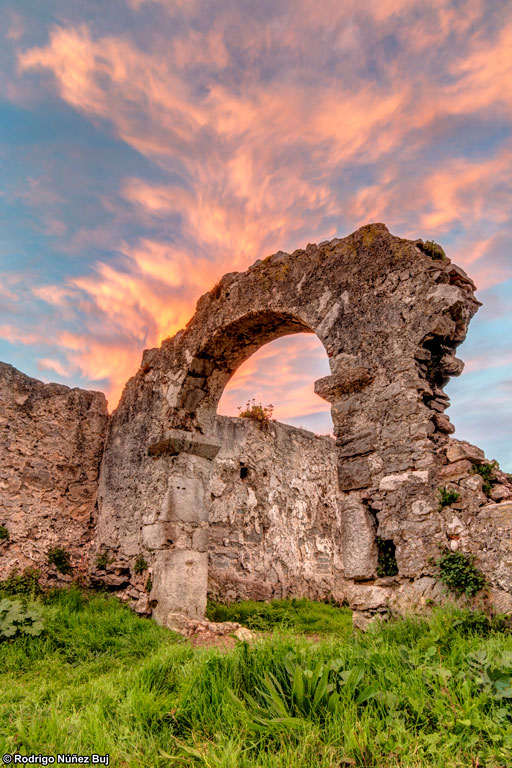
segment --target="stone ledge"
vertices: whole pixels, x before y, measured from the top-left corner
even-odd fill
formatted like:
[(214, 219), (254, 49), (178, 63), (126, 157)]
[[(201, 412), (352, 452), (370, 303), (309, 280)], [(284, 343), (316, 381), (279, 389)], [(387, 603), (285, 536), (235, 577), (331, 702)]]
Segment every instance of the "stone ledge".
[(147, 453), (151, 456), (158, 456), (166, 454), (171, 455), (176, 455), (180, 453), (188, 453), (199, 456), (206, 459), (213, 460), (219, 451), (221, 446), (219, 441), (215, 438), (211, 436), (204, 436), (183, 430), (174, 429), (169, 431), (162, 440), (149, 445)]

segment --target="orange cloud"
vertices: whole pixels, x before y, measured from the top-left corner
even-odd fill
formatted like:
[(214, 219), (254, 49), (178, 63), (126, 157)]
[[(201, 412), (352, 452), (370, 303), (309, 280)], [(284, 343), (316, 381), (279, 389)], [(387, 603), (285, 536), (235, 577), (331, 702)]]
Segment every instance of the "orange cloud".
[[(337, 234), (335, 221), (350, 229), (373, 220), (384, 220), (406, 235), (440, 236), (467, 220), (491, 222), (498, 229), (506, 225), (512, 173), (512, 150), (508, 146), (477, 160), (459, 157), (416, 166), (413, 161), (431, 141), (437, 121), (489, 109), (502, 113), (510, 109), (512, 72), (512, 23), (505, 23), (495, 39), (478, 31), (486, 6), (479, 0), (468, 0), (464, 15), (444, 0), (432, 1), (426, 18), (417, 12), (425, 5), (417, 0), (371, 0), (363, 6), (357, 0), (327, 0), (321, 10), (308, 0), (297, 0), (291, 13), (264, 21), (242, 18), (240, 8), (220, 6), (209, 29), (191, 27), (181, 35), (144, 51), (124, 36), (93, 36), (86, 25), (52, 28), (47, 45), (29, 49), (19, 56), (20, 72), (39, 70), (50, 74), (62, 100), (91, 119), (108, 119), (121, 139), (158, 166), (158, 182), (128, 176), (121, 184), (120, 195), (147, 228), (176, 216), (180, 223), (176, 247), (155, 236), (119, 246), (121, 255), (97, 262), (87, 274), (69, 279), (64, 287), (42, 286), (34, 291), (40, 299), (71, 313), (77, 302), (87, 318), (87, 332), (60, 334), (70, 362), (90, 378), (111, 380), (110, 396), (113, 400), (137, 364), (142, 346), (153, 346), (182, 327), (192, 314), (195, 300), (226, 271), (244, 268), (255, 259), (280, 248), (303, 246), (305, 237), (320, 239)], [(273, 359), (272, 380), (279, 383), (284, 412), (293, 413), (299, 402), (285, 390), (293, 381), (311, 412), (324, 407), (301, 382), (301, 376), (269, 352), (247, 362), (228, 386), (226, 398), (245, 392), (254, 378), (263, 375), (265, 360)], [(364, 74), (360, 14), (365, 14), (385, 34), (393, 32), (402, 45), (400, 53), (371, 62), (380, 71), (373, 77)], [(431, 81), (429, 68), (406, 71), (407, 55), (422, 58), (454, 40), (464, 42), (461, 51), (447, 59), (444, 83)], [(492, 246), (485, 226), (472, 251), (461, 251), (461, 263), (473, 263), (484, 287), (500, 280), (507, 272), (483, 263)], [(353, 80), (340, 67), (333, 75), (327, 55), (317, 73), (301, 65), (313, 39), (352, 59)], [(256, 76), (276, 40), (290, 58), (287, 71), (265, 78)], [(352, 167), (372, 165), (371, 179), (350, 190)], [(160, 0), (162, 7), (191, 15), (195, 3)], [(233, 49), (235, 41), (249, 64), (239, 67)], [(147, 12), (150, 0), (130, 0), (131, 7)], [(402, 17), (411, 12), (408, 25), (399, 24)], [(203, 73), (197, 83), (191, 74), (197, 69)], [(237, 76), (221, 77), (230, 67)], [(288, 360), (298, 360), (292, 345)], [(105, 233), (98, 232), (96, 246)]]

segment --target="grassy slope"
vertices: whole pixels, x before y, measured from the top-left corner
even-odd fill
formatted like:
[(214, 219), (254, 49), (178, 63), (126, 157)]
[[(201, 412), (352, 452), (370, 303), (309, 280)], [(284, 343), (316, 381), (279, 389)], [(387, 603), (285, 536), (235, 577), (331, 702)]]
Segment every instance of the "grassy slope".
[[(468, 662), (468, 653), (485, 650), (490, 658), (503, 666), (503, 653), (512, 654), (512, 637), (491, 632), (475, 635), (475, 624), (461, 613), (437, 612), (429, 622), (399, 621), (362, 635), (350, 635), (346, 612), (303, 602), (283, 602), (272, 608), (233, 608), (228, 618), (234, 618), (233, 610), (246, 611), (245, 620), (262, 612), (285, 610), (288, 627), (250, 647), (241, 643), (235, 650), (197, 649), (151, 622), (137, 618), (113, 599), (93, 596), (87, 603), (77, 592), (64, 592), (42, 607), (47, 628), (45, 636), (0, 643), (0, 752), (45, 753), (69, 752), (110, 754), (112, 766), (208, 766), (212, 768), (306, 768), (340, 768), (344, 766), (443, 766), (512, 766), (512, 699), (498, 699), (476, 683)], [(242, 700), (249, 693), (266, 704), (258, 689), (264, 688), (264, 674), (270, 671), (283, 681), (283, 658), (291, 652), (307, 668), (322, 660), (339, 659), (343, 669), (361, 668), (365, 675), (357, 690), (345, 685), (335, 714), (319, 710), (292, 728), (270, 724), (259, 731), (252, 726), (253, 719), (230, 694), (230, 689)], [(303, 628), (309, 614), (314, 615), (313, 632), (327, 630), (326, 638), (316, 644), (293, 634), (293, 625)], [(378, 695), (357, 705), (358, 690), (372, 683)]]

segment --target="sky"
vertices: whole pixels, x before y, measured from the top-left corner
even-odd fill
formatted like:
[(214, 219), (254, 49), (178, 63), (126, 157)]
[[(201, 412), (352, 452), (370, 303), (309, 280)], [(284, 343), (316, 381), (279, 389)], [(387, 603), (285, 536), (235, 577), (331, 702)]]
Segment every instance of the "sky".
[[(227, 271), (244, 270), (258, 258), (348, 234), (368, 222), (384, 222), (396, 236), (436, 240), (474, 278), (482, 306), (458, 355), (466, 361), (465, 373), (447, 386), (456, 436), (478, 444), (512, 472), (512, 218), (512, 2), (503, 0), (137, 0), (0, 0), (0, 358), (35, 378), (104, 391), (114, 409), (126, 380), (138, 369), (142, 351), (179, 331), (192, 316), (197, 299)], [(275, 405), (274, 417), (324, 434), (332, 430), (328, 405), (313, 393), (313, 380), (329, 373), (326, 354), (317, 337), (300, 334), (264, 346), (242, 366), (226, 388), (218, 412), (233, 414), (251, 398)]]

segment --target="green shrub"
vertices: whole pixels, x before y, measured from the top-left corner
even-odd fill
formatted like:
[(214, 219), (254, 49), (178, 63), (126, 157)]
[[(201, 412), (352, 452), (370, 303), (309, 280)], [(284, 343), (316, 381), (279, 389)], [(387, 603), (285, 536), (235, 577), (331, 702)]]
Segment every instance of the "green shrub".
[(438, 488), (439, 511), (448, 506), (458, 501), (460, 497), (460, 493), (454, 490), (443, 487)]
[(143, 555), (139, 554), (136, 559), (133, 570), (135, 574), (142, 574), (148, 568), (148, 564)]
[(420, 247), (423, 252), (429, 256), (434, 260), (445, 261), (447, 257), (442, 247), (433, 240), (430, 240), (423, 243)]
[(486, 586), (486, 580), (484, 575), (474, 564), (474, 556), (472, 555), (460, 552), (453, 552), (443, 546), (440, 558), (435, 561), (437, 567), (439, 572), (439, 579), (444, 584), (453, 592), (458, 595), (464, 594), (470, 598), (475, 595)]
[(494, 461), (481, 464), (474, 464), (472, 470), (473, 474), (479, 474), (484, 480), (482, 490), (488, 497), (492, 489), (492, 486), (496, 483), (495, 470), (499, 468), (498, 462)]
[(57, 571), (63, 574), (70, 574), (72, 571), (71, 559), (69, 553), (63, 548), (59, 546), (55, 546), (48, 551), (48, 562), (50, 565), (54, 565)]
[(395, 576), (398, 572), (398, 568), (395, 555), (395, 546), (392, 540), (385, 540), (377, 536), (376, 538), (376, 542), (378, 550), (378, 557), (377, 576), (381, 577), (390, 576)]
[(22, 603), (4, 598), (0, 603), (0, 640), (7, 640), (23, 634), (34, 636), (40, 635), (43, 630), (43, 624), (40, 616), (38, 612), (34, 610), (25, 608)]
[(263, 406), (261, 403), (257, 404), (254, 398), (247, 402), (245, 408), (238, 407), (240, 418), (249, 418), (257, 422), (261, 425), (266, 425), (271, 420), (274, 406), (272, 405)]
[(0, 525), (0, 540), (5, 540), (9, 538), (9, 532), (7, 528), (3, 525)]
[(153, 584), (152, 581), (151, 577), (149, 576), (146, 582), (145, 587), (146, 592), (151, 592)]
[(40, 571), (32, 568), (26, 568), (20, 575), (16, 568), (11, 572), (7, 579), (0, 583), (0, 595), (5, 596), (19, 596), (25, 599), (33, 598), (41, 594), (42, 590), (39, 583)]
[(105, 570), (112, 561), (112, 559), (109, 555), (107, 551), (103, 551), (97, 555), (95, 562), (97, 568), (100, 569)]

